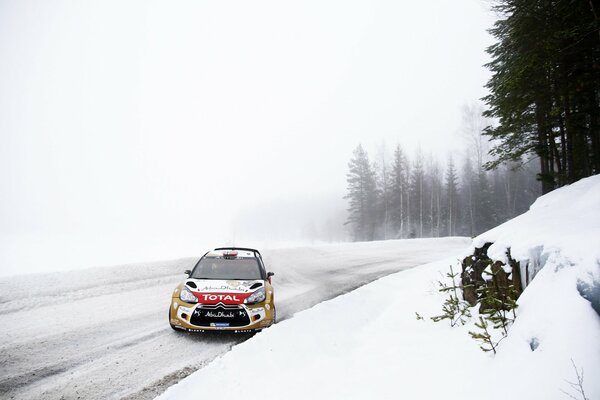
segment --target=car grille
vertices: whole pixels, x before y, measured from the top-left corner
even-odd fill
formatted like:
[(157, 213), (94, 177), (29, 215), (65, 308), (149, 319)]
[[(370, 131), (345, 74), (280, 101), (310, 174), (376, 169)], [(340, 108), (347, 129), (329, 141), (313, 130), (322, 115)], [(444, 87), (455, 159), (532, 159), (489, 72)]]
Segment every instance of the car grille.
[(211, 327), (211, 324), (217, 324), (228, 323), (230, 327), (237, 327), (249, 325), (250, 321), (249, 317), (246, 311), (243, 307), (236, 305), (225, 305), (220, 304), (216, 305), (203, 305), (196, 308), (191, 317), (190, 322), (193, 325), (205, 327)]

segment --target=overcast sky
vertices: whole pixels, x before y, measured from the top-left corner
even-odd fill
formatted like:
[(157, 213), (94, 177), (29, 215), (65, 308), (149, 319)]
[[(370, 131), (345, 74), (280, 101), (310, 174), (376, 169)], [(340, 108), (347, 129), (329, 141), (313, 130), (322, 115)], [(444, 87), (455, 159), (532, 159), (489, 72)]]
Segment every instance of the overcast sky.
[(277, 240), (264, 233), (272, 219), (283, 220), (287, 212), (295, 225), (306, 219), (339, 218), (333, 209), (344, 206), (345, 176), (351, 152), (360, 142), (374, 156), (384, 142), (389, 148), (398, 142), (409, 150), (419, 146), (440, 156), (458, 148), (457, 137), (462, 105), (481, 98), (489, 74), (484, 68), (492, 17), (481, 0), (411, 2), (389, 1), (137, 1), (60, 1), (0, 0), (0, 275), (187, 256), (204, 252), (204, 246), (237, 242), (250, 234), (248, 227), (262, 219), (252, 215), (276, 209), (259, 229), (262, 239)]

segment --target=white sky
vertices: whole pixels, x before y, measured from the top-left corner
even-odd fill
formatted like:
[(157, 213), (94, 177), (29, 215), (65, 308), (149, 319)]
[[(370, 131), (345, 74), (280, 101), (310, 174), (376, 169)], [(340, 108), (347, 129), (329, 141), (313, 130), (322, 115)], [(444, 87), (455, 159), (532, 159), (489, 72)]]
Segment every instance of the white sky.
[[(493, 21), (482, 0), (412, 2), (384, 1), (152, 1), (0, 1), (0, 274), (7, 274), (174, 257), (203, 253), (200, 245), (236, 241), (234, 219), (245, 219), (255, 210), (269, 209), (272, 204), (293, 204), (297, 199), (318, 218), (319, 202), (343, 202), (347, 164), (353, 149), (361, 142), (373, 156), (384, 141), (390, 147), (398, 142), (409, 149), (420, 146), (441, 156), (456, 147), (462, 105), (482, 97), (488, 73), (482, 66), (487, 60), (484, 48), (492, 42), (485, 31)], [(282, 208), (275, 219), (285, 218)]]

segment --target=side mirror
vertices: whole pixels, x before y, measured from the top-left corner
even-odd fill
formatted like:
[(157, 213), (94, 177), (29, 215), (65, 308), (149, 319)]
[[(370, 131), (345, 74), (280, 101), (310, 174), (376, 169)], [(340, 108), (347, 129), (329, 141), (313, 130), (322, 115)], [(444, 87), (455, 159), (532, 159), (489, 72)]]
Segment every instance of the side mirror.
[(189, 276), (191, 275), (191, 270), (185, 270), (184, 273)]
[(275, 275), (273, 272), (268, 272), (267, 275), (267, 279), (270, 284), (272, 283), (272, 281), (271, 277)]

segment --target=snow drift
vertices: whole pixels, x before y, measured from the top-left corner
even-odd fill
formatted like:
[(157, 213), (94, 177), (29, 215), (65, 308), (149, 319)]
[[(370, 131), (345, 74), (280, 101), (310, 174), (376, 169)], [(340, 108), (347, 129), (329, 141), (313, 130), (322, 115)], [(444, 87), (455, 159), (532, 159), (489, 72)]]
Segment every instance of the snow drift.
[[(266, 387), (260, 396), (273, 399), (337, 398), (428, 399), (554, 399), (585, 398), (578, 390), (583, 389), (587, 399), (600, 399), (600, 318), (591, 303), (596, 304), (600, 279), (600, 176), (594, 176), (541, 197), (528, 212), (474, 239), (473, 245), (478, 247), (487, 242), (495, 243), (488, 251), (490, 257), (505, 261), (506, 249), (510, 248), (512, 257), (520, 261), (523, 268), (531, 268), (535, 276), (518, 301), (517, 319), (500, 345), (497, 355), (482, 352), (467, 332), (474, 329), (474, 318), (465, 325), (452, 328), (446, 323), (433, 323), (428, 317), (439, 314), (444, 295), (437, 291), (436, 284), (458, 258), (438, 262), (388, 276), (352, 292), (316, 306), (259, 334), (166, 391), (160, 399), (186, 398), (191, 395), (230, 397), (247, 395), (255, 386)], [(426, 319), (416, 319), (416, 311)]]

